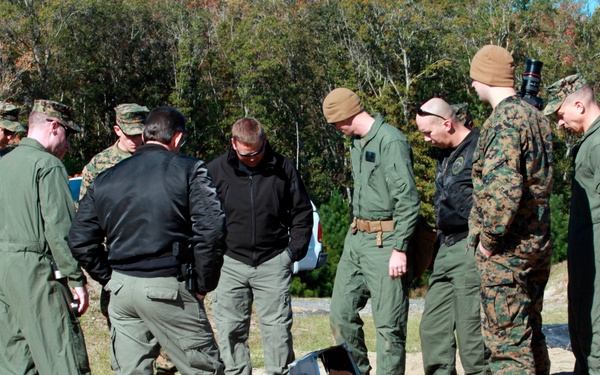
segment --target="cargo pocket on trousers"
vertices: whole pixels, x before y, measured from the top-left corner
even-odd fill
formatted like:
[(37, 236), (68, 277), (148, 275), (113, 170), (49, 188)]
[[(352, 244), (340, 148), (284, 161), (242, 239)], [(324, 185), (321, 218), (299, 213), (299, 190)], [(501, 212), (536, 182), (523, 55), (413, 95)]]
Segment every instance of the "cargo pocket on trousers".
[(116, 332), (114, 328), (114, 326), (110, 331), (110, 335), (111, 343), (110, 347), (111, 353), (111, 358), (110, 356), (111, 364), (111, 368), (115, 373), (120, 371), (121, 368), (119, 364), (119, 360), (117, 354), (118, 350), (116, 350)]
[(221, 373), (223, 369), (223, 365), (218, 358), (218, 351), (212, 338), (207, 337), (203, 338), (199, 338), (197, 334), (196, 336), (181, 337), (179, 340), (181, 349), (183, 350), (189, 363), (190, 367), (211, 373)]
[(515, 281), (511, 274), (511, 278), (505, 278), (501, 280), (489, 280), (483, 285), (482, 304), (489, 326), (493, 328), (504, 329), (515, 326), (522, 325), (520, 310), (524, 307), (521, 298), (522, 293), (520, 285)]

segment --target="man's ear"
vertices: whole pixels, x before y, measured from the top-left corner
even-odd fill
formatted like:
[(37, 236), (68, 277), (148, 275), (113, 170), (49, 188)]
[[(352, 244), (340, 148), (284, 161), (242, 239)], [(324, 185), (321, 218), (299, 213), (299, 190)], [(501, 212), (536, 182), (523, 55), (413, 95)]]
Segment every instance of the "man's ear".
[(445, 131), (449, 133), (451, 132), (453, 128), (452, 123), (450, 119), (447, 119), (443, 121), (442, 125), (445, 129)]

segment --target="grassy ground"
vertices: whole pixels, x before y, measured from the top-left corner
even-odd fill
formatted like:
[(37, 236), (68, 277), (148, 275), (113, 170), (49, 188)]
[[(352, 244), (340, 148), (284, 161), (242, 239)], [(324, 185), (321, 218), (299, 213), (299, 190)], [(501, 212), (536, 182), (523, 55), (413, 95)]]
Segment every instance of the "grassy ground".
[[(90, 293), (92, 302), (89, 310), (81, 319), (93, 373), (101, 375), (114, 373), (110, 370), (110, 360), (109, 355), (110, 339), (106, 323), (99, 310), (99, 288), (97, 284), (91, 284)], [(293, 330), (294, 346), (297, 358), (311, 351), (325, 348), (334, 344), (329, 325), (329, 318), (326, 314), (309, 316), (295, 317)], [(566, 264), (562, 263), (553, 267), (548, 285), (546, 289), (543, 317), (546, 324), (567, 322), (566, 299), (566, 287), (567, 283), (566, 270)], [(421, 318), (420, 313), (409, 313), (408, 325), (407, 353), (421, 352), (418, 331)], [(252, 319), (250, 343), (253, 367), (264, 367), (260, 334), (256, 317)], [(371, 315), (364, 315), (366, 344), (369, 350), (375, 352), (375, 334)], [(207, 301), (207, 309), (210, 315), (210, 301)]]

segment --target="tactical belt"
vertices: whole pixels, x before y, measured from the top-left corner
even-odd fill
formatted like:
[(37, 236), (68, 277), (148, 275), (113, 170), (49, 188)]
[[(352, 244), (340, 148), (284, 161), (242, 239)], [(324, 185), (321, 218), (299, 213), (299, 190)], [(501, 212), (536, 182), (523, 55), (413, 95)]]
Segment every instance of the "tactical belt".
[(376, 220), (372, 221), (359, 219), (355, 217), (351, 225), (353, 235), (358, 231), (370, 233), (377, 233), (376, 239), (377, 241), (377, 246), (382, 247), (382, 236), (383, 232), (391, 232), (394, 228), (394, 224), (393, 220)]
[(445, 234), (441, 233), (440, 236), (440, 242), (446, 244), (446, 246), (451, 246), (458, 242), (467, 237), (469, 232), (467, 231), (463, 231), (465, 232), (461, 232), (452, 234)]

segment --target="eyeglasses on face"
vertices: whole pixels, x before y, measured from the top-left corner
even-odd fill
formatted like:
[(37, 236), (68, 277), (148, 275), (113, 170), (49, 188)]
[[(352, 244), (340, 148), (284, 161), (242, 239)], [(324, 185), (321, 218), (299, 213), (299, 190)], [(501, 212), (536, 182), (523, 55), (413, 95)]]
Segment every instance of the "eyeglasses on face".
[(262, 152), (263, 152), (265, 146), (265, 142), (263, 138), (263, 141), (259, 150), (256, 151), (251, 153), (242, 153), (238, 150), (236, 150), (239, 156), (244, 157), (252, 157), (256, 156)]
[(57, 122), (60, 126), (64, 128), (66, 137), (68, 139), (72, 133), (73, 134), (75, 133), (65, 124), (57, 120), (48, 118), (47, 117), (46, 121), (53, 122), (53, 121)]
[(434, 116), (445, 120), (447, 119), (437, 114), (425, 111), (418, 106), (416, 108), (416, 113), (420, 116)]
[(0, 128), (3, 132), (5, 136), (11, 138), (15, 136), (15, 132), (1, 127)]

